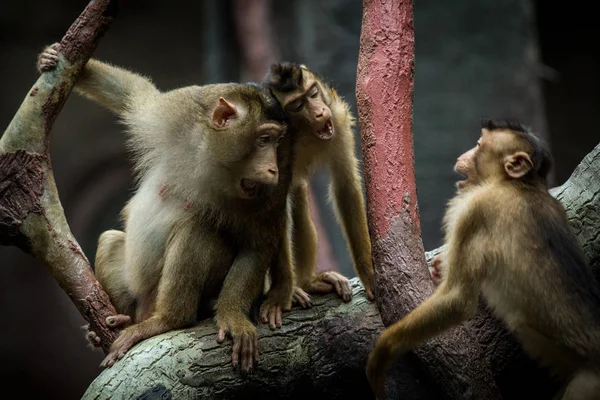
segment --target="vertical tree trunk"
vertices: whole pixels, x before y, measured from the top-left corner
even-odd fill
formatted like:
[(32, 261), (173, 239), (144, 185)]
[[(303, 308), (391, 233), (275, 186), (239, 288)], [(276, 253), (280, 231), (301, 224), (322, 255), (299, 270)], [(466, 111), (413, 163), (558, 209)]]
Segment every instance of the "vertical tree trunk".
[[(367, 197), (369, 223), (375, 269), (377, 301), (385, 326), (394, 323), (432, 294), (433, 286), (429, 278), (421, 239), (415, 179), (412, 128), (413, 106), (414, 44), (413, 5), (411, 0), (363, 0), (363, 18), (357, 74), (357, 99)], [(419, 347), (415, 352), (420, 362), (439, 384), (443, 392), (451, 398), (470, 398), (473, 394), (477, 398), (496, 399), (501, 398), (490, 371), (489, 360), (484, 357), (475, 336), (462, 325)]]

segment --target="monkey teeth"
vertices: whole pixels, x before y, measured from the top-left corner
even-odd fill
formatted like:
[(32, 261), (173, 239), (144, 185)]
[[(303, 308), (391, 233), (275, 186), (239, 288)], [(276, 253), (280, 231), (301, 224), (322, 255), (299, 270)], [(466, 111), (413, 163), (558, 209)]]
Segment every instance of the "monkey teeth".
[(316, 136), (320, 139), (324, 140), (328, 140), (332, 138), (334, 135), (334, 129), (333, 124), (331, 119), (329, 119), (321, 130), (316, 131)]

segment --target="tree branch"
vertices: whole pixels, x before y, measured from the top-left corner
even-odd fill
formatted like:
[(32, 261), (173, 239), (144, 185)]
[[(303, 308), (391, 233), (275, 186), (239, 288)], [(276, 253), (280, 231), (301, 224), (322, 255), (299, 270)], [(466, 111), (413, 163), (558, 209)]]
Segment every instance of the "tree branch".
[[(358, 112), (362, 138), (362, 149), (370, 230), (376, 279), (376, 296), (384, 324), (388, 326), (399, 320), (433, 293), (433, 286), (428, 274), (421, 238), (414, 167), (413, 139), (412, 135), (414, 54), (413, 4), (411, 0), (395, 0), (387, 2), (364, 0), (356, 89)], [(478, 394), (477, 398), (496, 399), (500, 397), (491, 373), (489, 360), (483, 356), (477, 339), (467, 327), (460, 326), (417, 348), (415, 352), (421, 365), (431, 375), (450, 398), (459, 398), (469, 392)]]
[(44, 262), (93, 329), (102, 339), (101, 345), (107, 351), (116, 334), (105, 325), (105, 318), (116, 313), (108, 297), (95, 278), (88, 259), (81, 250), (66, 221), (53, 176), (49, 153), (49, 144), (51, 128), (71, 91), (77, 76), (94, 51), (100, 39), (112, 21), (117, 11), (117, 0), (97, 0), (90, 2), (62, 39), (58, 67), (53, 71), (41, 75), (26, 97), (0, 140), (0, 244), (16, 246)]

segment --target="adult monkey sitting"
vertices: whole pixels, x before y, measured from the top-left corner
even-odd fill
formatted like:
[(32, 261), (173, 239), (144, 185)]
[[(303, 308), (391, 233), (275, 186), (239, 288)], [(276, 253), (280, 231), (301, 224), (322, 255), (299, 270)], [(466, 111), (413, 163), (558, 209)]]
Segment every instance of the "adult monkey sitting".
[[(285, 62), (272, 65), (263, 82), (281, 103), (288, 118), (290, 134), (294, 135), (292, 179), (289, 196), (291, 209), (292, 229), (292, 249), (297, 285), (294, 291), (294, 300), (305, 306), (311, 305), (307, 293), (328, 293), (335, 290), (345, 301), (351, 300), (351, 289), (347, 278), (333, 271), (316, 273), (317, 247), (317, 235), (310, 215), (308, 193), (309, 180), (318, 168), (325, 167), (331, 176), (330, 194), (333, 200), (336, 216), (342, 227), (351, 252), (355, 269), (370, 300), (374, 300), (374, 276), (366, 212), (357, 157), (355, 153), (355, 140), (353, 130), (355, 120), (347, 103), (327, 84), (304, 65)], [(263, 322), (269, 322), (272, 328), (281, 326), (280, 315), (286, 305), (277, 303), (276, 299), (268, 296), (261, 313)], [(273, 279), (273, 288), (278, 286), (277, 279)]]
[(441, 282), (434, 294), (401, 320), (390, 326), (381, 335), (367, 363), (367, 376), (377, 397), (383, 398), (385, 375), (394, 358), (409, 351), (423, 342), (472, 317), (476, 311), (480, 293), (495, 313), (519, 339), (526, 353), (555, 372), (564, 383), (563, 400), (600, 400), (600, 289), (586, 261), (578, 240), (568, 222), (563, 206), (548, 193), (546, 178), (551, 166), (551, 154), (542, 141), (515, 121), (485, 121), (477, 145), (458, 158), (455, 170), (466, 178), (457, 183), (458, 193), (449, 203), (444, 219), (446, 248), (437, 262), (437, 268), (441, 268)]
[[(219, 328), (218, 341), (222, 342), (227, 334), (233, 338), (233, 366), (241, 360), (242, 371), (249, 370), (257, 359), (257, 331), (248, 316), (252, 302), (260, 295), (267, 270), (275, 261), (284, 265), (289, 257), (286, 223), (286, 200), (290, 178), (290, 136), (285, 134), (284, 115), (280, 106), (267, 90), (256, 84), (219, 84), (186, 87), (162, 93), (148, 79), (123, 69), (90, 59), (76, 82), (75, 90), (117, 113), (128, 129), (138, 182), (138, 189), (123, 211), (124, 231), (106, 231), (100, 236), (94, 271), (120, 315), (108, 318), (107, 325), (117, 327), (135, 323), (122, 331), (101, 365), (110, 367), (138, 342), (167, 331), (191, 325), (196, 319), (198, 308), (216, 297), (216, 322)], [(39, 71), (50, 71), (57, 67), (60, 55), (58, 45), (52, 45), (39, 56), (38, 67)], [(280, 279), (288, 284), (287, 291), (292, 292), (292, 275)], [(91, 341), (97, 339), (91, 331)]]

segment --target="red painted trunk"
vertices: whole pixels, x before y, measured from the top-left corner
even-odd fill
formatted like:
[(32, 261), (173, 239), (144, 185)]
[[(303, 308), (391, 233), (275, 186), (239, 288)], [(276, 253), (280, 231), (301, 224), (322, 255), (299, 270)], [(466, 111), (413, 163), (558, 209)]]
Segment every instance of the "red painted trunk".
[(414, 37), (412, 3), (405, 0), (381, 1), (365, 0), (364, 4), (357, 77), (357, 103), (362, 142), (362, 151), (367, 198), (370, 236), (373, 244), (373, 257), (375, 265), (377, 298), (386, 327), (396, 321), (417, 304), (405, 304), (406, 308), (401, 310), (398, 303), (399, 293), (415, 279), (426, 279), (427, 271), (421, 238), (415, 178), (412, 127), (412, 107), (414, 52)]

